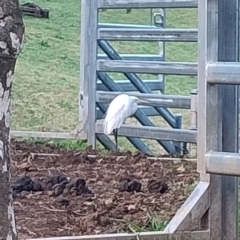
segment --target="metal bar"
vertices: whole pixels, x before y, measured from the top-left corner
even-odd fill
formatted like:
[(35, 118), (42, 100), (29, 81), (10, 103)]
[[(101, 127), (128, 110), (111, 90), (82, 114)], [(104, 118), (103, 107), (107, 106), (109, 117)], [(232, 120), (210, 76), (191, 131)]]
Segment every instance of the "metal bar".
[[(141, 110), (145, 115), (149, 117), (152, 116), (159, 116), (159, 113), (152, 107), (143, 106), (139, 106), (139, 110)], [(104, 114), (98, 109), (97, 110), (97, 119), (102, 119)]]
[[(24, 131), (11, 131), (10, 134), (11, 138), (37, 138), (56, 139), (64, 139), (81, 140), (85, 139), (81, 134), (77, 136), (73, 134), (69, 133), (51, 132), (42, 132)], [(116, 147), (115, 143), (111, 141), (111, 139), (107, 136), (103, 134), (97, 134), (97, 140), (100, 141), (106, 148), (106, 145), (109, 150), (114, 150), (117, 148)], [(131, 138), (134, 140), (130, 141), (132, 143), (136, 143), (135, 147), (138, 143), (139, 149), (140, 149), (150, 155), (153, 156), (152, 152), (140, 139), (136, 138), (137, 139)]]
[[(120, 55), (124, 60), (143, 61), (164, 61), (164, 58), (159, 55), (149, 54), (120, 54)], [(98, 59), (101, 60), (107, 60), (109, 59), (107, 55), (105, 54), (98, 54)]]
[[(197, 131), (179, 129), (159, 128), (160, 127), (139, 126), (134, 126), (123, 124), (121, 128), (119, 130), (119, 136), (137, 137), (146, 139), (150, 139), (170, 141), (175, 141), (192, 143), (196, 143), (197, 139)], [(103, 124), (97, 121), (96, 126), (96, 132), (99, 133), (103, 133)]]
[(116, 144), (107, 136), (103, 134), (96, 134), (96, 137), (97, 139), (106, 149), (114, 151), (116, 150)]
[[(139, 106), (139, 109), (147, 116), (159, 116), (159, 113), (157, 112), (156, 111), (153, 107)], [(99, 119), (103, 119), (104, 117), (104, 113), (97, 108), (97, 117), (98, 121)]]
[(155, 74), (176, 75), (180, 75), (197, 76), (197, 63), (183, 62), (168, 62), (146, 61), (135, 61), (117, 60), (111, 61), (113, 60), (98, 60), (97, 63), (97, 71), (111, 72), (130, 73), (137, 72), (135, 73)]
[(157, 28), (156, 26), (152, 25), (147, 25), (131, 24), (125, 24), (109, 23), (98, 23), (98, 28), (135, 28), (133, 29), (140, 28), (153, 29)]
[(11, 131), (10, 134), (11, 138), (15, 138), (19, 137), (24, 138), (39, 138), (64, 139), (85, 139), (81, 134), (81, 132), (78, 136), (74, 136), (76, 135), (70, 133), (52, 132), (43, 132), (25, 131)]
[(98, 7), (101, 8), (111, 9), (132, 8), (197, 8), (198, 4), (198, 0), (163, 0), (117, 0), (119, 1), (113, 0), (98, 0)]
[[(138, 74), (132, 73), (124, 73), (125, 77), (127, 77), (131, 82), (138, 90), (139, 92), (146, 93), (152, 93), (151, 89), (136, 75)], [(102, 40), (98, 40), (98, 44), (100, 47), (110, 59), (115, 60), (122, 60), (122, 59), (114, 48), (106, 41)], [(164, 108), (155, 108), (155, 110), (159, 112), (159, 113), (168, 123), (171, 127), (175, 127), (176, 126), (176, 122), (175, 119), (173, 115), (168, 109)]]
[(205, 155), (206, 165), (206, 171), (209, 173), (216, 174), (220, 174), (234, 176), (240, 176), (240, 155), (239, 153), (225, 152), (220, 152), (210, 151)]
[[(125, 92), (131, 92), (138, 91), (136, 87), (128, 80), (114, 80), (116, 79), (112, 80), (117, 83), (122, 89)], [(163, 83), (162, 83), (161, 79), (155, 79), (153, 80), (141, 80), (153, 91), (159, 90), (161, 91), (163, 87)], [(107, 91), (108, 89), (99, 79), (97, 82), (97, 90), (102, 91)]]
[[(56, 139), (68, 139), (85, 140), (86, 138), (80, 133), (77, 137), (76, 135), (72, 133), (56, 132), (48, 132), (22, 131), (14, 131), (14, 130), (10, 132), (11, 139), (12, 138), (37, 138)], [(147, 112), (150, 111), (147, 107), (140, 107), (141, 111), (143, 111), (147, 116)], [(103, 114), (101, 111), (101, 115), (98, 113), (99, 118), (102, 118)], [(155, 113), (156, 115), (148, 113), (150, 117), (151, 116), (155, 116), (158, 114), (156, 113)], [(98, 110), (99, 111), (100, 113), (100, 110)], [(153, 110), (154, 112), (154, 109)]]
[[(128, 93), (128, 95), (133, 96), (149, 101), (149, 103), (142, 103), (141, 105), (151, 106), (160, 107), (173, 108), (190, 109), (191, 105), (191, 98), (187, 96), (173, 95), (152, 94), (134, 93)], [(96, 101), (99, 102), (103, 102), (108, 103), (114, 99), (114, 98), (120, 94), (122, 94), (122, 92), (111, 92), (97, 91), (96, 96)]]
[[(98, 77), (109, 90), (116, 91), (122, 91), (121, 87), (114, 82), (112, 80), (108, 75), (108, 74), (102, 72), (98, 72)], [(154, 126), (154, 125), (148, 117), (143, 113), (141, 109), (138, 109), (134, 116), (142, 125), (149, 126)], [(169, 153), (175, 153), (175, 147), (171, 143), (164, 141), (156, 141)]]
[(122, 29), (116, 28), (101, 28), (99, 29), (98, 30), (98, 39), (116, 41), (155, 41), (176, 42), (197, 42), (198, 38), (198, 33), (197, 29), (167, 29), (163, 28), (151, 29), (138, 29), (120, 28)]
[(208, 83), (214, 84), (235, 85), (240, 85), (240, 63), (238, 62), (209, 62), (207, 65), (206, 70), (207, 68), (207, 79)]

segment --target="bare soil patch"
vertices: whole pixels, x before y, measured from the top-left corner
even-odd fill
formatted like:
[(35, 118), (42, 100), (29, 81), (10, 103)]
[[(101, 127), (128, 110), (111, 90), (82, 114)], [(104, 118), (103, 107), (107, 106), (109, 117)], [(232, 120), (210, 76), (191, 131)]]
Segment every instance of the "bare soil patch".
[[(58, 149), (50, 145), (29, 143), (12, 141), (12, 180), (14, 188), (14, 205), (20, 239), (42, 237), (94, 234), (103, 233), (131, 232), (127, 224), (117, 220), (121, 219), (138, 224), (149, 230), (147, 212), (151, 212), (163, 221), (168, 221), (173, 217), (177, 210), (186, 199), (189, 186), (199, 179), (196, 170), (196, 163), (183, 161), (179, 162), (171, 161), (158, 161), (147, 159), (146, 155), (139, 153), (130, 153), (120, 154), (126, 157), (121, 157), (114, 153), (108, 155), (104, 155), (90, 149), (80, 152)], [(25, 174), (26, 176), (20, 180)]]

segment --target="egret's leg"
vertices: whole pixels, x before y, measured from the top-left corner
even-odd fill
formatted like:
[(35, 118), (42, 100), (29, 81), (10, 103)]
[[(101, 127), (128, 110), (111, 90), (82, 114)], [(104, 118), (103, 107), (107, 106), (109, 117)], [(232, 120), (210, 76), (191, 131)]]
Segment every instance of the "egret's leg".
[(118, 129), (114, 129), (113, 132), (115, 140), (116, 146), (116, 151), (118, 151), (118, 143), (117, 139), (118, 133)]

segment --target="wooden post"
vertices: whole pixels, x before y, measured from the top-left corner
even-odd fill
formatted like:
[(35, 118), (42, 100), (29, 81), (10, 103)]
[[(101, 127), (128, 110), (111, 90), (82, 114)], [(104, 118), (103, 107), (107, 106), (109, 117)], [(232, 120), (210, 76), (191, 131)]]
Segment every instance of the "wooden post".
[(96, 111), (96, 92), (97, 74), (96, 70), (97, 52), (97, 39), (98, 17), (98, 1), (94, 0), (82, 0), (81, 23), (81, 48), (80, 71), (80, 89), (79, 100), (80, 104), (79, 109), (79, 119), (82, 123), (83, 133), (87, 135), (88, 145), (92, 145), (94, 149), (96, 142), (95, 133)]

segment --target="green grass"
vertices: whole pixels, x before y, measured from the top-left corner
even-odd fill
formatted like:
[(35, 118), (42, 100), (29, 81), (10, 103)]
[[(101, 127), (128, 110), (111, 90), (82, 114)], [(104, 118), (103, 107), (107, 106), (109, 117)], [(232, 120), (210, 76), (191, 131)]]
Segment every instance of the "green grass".
[(21, 140), (28, 144), (29, 143), (33, 143), (48, 144), (52, 145), (57, 148), (59, 149), (70, 150), (80, 151), (87, 148), (87, 140), (80, 140), (56, 139), (52, 139), (34, 138), (26, 138)]
[[(74, 0), (59, 1), (55, 0), (35, 0), (34, 2), (40, 6), (50, 10), (50, 19), (40, 19), (24, 16), (24, 20), (26, 27), (26, 38), (24, 48), (19, 58), (17, 63), (13, 89), (12, 102), (12, 129), (17, 130), (50, 131), (70, 131), (74, 129), (78, 121), (78, 97), (80, 54), (80, 1)], [(126, 14), (126, 10), (110, 10), (100, 13), (100, 22), (123, 23), (149, 24), (150, 20), (150, 10), (132, 10), (131, 14)], [(188, 28), (197, 27), (197, 9), (176, 9), (166, 11), (167, 21), (167, 27), (176, 28), (184, 27)], [(166, 43), (166, 61), (196, 61), (197, 55), (197, 44), (189, 43)], [(165, 89), (167, 94), (179, 94), (188, 95), (193, 88), (196, 88), (196, 78), (188, 77), (168, 76), (166, 79)], [(158, 43), (136, 42), (112, 42), (113, 46), (121, 53), (151, 53), (155, 54), (159, 52)], [(178, 110), (172, 110), (176, 113), (183, 113), (184, 117), (183, 122), (185, 127), (189, 127), (189, 112)], [(151, 118), (157, 126), (168, 126), (160, 117)], [(120, 146), (124, 149), (134, 150), (124, 139), (120, 139)], [(154, 141), (145, 141), (149, 144), (157, 151), (161, 151), (161, 148)], [(124, 78), (121, 74), (111, 74), (116, 78)], [(156, 78), (156, 76), (139, 75), (150, 78)], [(131, 120), (131, 124), (137, 124), (135, 120)], [(77, 145), (73, 141), (69, 144)], [(28, 1), (22, 0), (21, 4)]]
[(129, 231), (134, 233), (137, 232), (157, 231), (163, 231), (167, 225), (167, 222), (160, 219), (154, 214), (150, 212), (147, 212), (147, 219), (145, 224), (143, 225), (131, 221), (120, 219), (115, 219), (116, 223), (117, 222), (123, 223), (125, 230), (126, 228), (129, 233)]
[(79, 46), (80, 28), (79, 15), (78, 1), (39, 1), (33, 1), (42, 7), (50, 9), (50, 20), (40, 19), (25, 16), (24, 20), (26, 27), (26, 42), (22, 53), (19, 58), (16, 69), (15, 81), (13, 89), (13, 100), (12, 109), (13, 115), (12, 124), (14, 129), (34, 130), (43, 131), (68, 131), (74, 127), (78, 118), (78, 93), (79, 59)]

